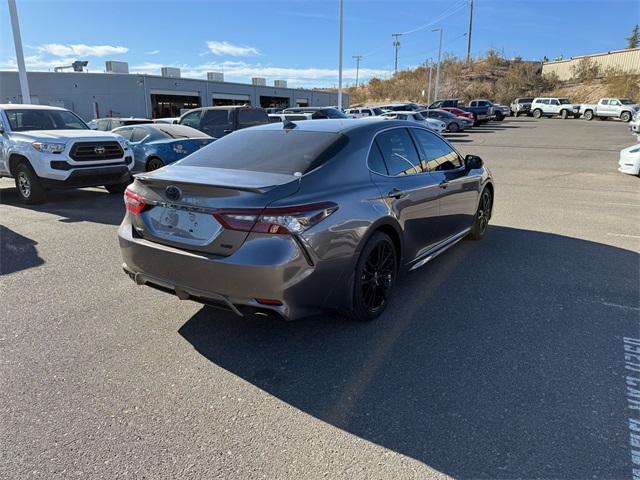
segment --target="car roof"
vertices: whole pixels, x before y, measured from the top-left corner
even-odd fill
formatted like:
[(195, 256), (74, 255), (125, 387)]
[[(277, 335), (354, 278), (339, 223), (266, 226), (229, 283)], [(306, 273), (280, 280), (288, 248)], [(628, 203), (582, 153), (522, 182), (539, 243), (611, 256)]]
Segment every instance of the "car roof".
[(409, 115), (410, 114), (414, 114), (419, 113), (418, 111), (414, 111), (410, 110), (411, 111), (394, 111), (386, 112), (382, 115), (399, 114), (405, 114)]
[[(394, 126), (405, 127), (409, 126), (405, 120), (395, 120), (376, 122), (363, 121), (362, 119), (319, 119), (311, 121), (296, 121), (288, 122), (296, 125), (295, 130), (300, 131), (336, 133), (344, 133), (356, 130), (377, 129), (386, 129)], [(269, 130), (281, 130), (284, 128), (282, 123), (273, 123), (253, 127), (246, 131)]]
[(22, 109), (37, 110), (48, 110), (69, 111), (65, 108), (45, 105), (27, 104), (0, 104), (0, 108), (4, 110)]

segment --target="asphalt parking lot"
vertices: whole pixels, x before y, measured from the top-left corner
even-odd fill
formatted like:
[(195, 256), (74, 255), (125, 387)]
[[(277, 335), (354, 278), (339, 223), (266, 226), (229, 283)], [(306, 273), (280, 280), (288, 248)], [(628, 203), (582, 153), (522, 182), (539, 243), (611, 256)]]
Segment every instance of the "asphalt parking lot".
[(640, 337), (640, 179), (617, 173), (618, 151), (636, 142), (623, 123), (576, 120), (511, 118), (449, 137), (462, 152), (480, 155), (496, 177), (496, 202), (491, 227), (483, 242), (466, 241), (400, 281), (389, 309), (375, 322), (360, 325), (329, 314), (292, 323), (261, 317), (237, 317), (134, 285), (123, 273), (115, 231), (123, 215), (122, 198), (99, 189), (55, 192), (47, 204), (29, 208), (18, 203), (11, 180), (0, 180), (0, 292), (0, 478), (365, 478), (630, 478), (632, 468), (628, 421), (639, 416), (628, 406), (623, 337)]

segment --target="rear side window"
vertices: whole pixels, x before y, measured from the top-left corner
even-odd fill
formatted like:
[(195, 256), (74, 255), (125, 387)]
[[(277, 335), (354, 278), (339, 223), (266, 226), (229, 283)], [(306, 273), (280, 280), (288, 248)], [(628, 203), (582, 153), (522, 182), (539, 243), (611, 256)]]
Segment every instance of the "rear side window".
[(133, 132), (133, 128), (123, 128), (115, 132), (113, 133), (115, 133), (122, 136), (123, 137), (127, 140), (131, 140), (131, 137)]
[(134, 128), (130, 138), (131, 143), (132, 142), (138, 142), (144, 139), (148, 134), (148, 133), (145, 129), (141, 128)]
[(609, 100), (602, 100), (601, 103), (603, 105), (607, 105), (609, 104)]
[(180, 162), (179, 165), (286, 174), (303, 174), (321, 165), (335, 156), (348, 142), (348, 138), (337, 133), (288, 130), (275, 130), (248, 129), (237, 131), (218, 140), (195, 152)]
[(218, 126), (226, 126), (229, 122), (229, 114), (227, 110), (209, 110), (204, 113), (200, 126), (200, 129), (214, 128)]
[(379, 148), (376, 142), (374, 142), (371, 147), (368, 159), (368, 165), (370, 170), (378, 174), (389, 175), (383, 158)]
[(263, 110), (257, 109), (238, 109), (238, 124), (240, 128), (244, 128), (268, 123), (267, 114)]
[(385, 163), (389, 175), (394, 176), (419, 173), (421, 172), (419, 157), (412, 140), (406, 129), (402, 128), (395, 129), (380, 133), (376, 137), (375, 143), (379, 148)]
[(424, 170), (430, 172), (456, 169), (462, 167), (462, 161), (458, 154), (445, 142), (437, 136), (429, 132), (419, 129), (411, 129), (414, 135), (422, 152), (423, 158), (421, 163)]

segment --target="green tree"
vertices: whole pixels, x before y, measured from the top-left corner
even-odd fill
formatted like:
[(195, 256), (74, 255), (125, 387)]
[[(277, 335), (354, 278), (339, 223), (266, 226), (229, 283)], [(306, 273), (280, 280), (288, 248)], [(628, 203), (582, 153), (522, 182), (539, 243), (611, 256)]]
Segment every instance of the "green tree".
[(627, 42), (627, 48), (638, 48), (640, 45), (640, 36), (639, 25), (637, 24), (633, 27), (632, 31), (631, 36), (626, 38)]

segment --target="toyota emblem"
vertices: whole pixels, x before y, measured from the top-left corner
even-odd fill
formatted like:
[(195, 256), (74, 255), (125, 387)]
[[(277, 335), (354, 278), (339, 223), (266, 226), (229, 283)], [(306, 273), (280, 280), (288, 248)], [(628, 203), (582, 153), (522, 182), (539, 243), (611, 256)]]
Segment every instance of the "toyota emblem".
[(181, 198), (182, 194), (181, 190), (177, 187), (172, 185), (166, 187), (165, 192), (166, 197), (170, 200), (175, 201), (179, 200)]
[(102, 155), (106, 152), (106, 148), (103, 146), (97, 146), (94, 148), (94, 152), (98, 155)]

